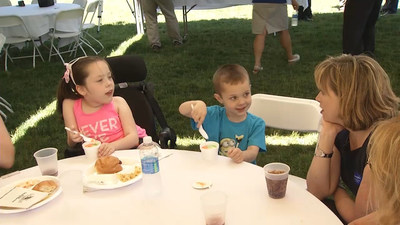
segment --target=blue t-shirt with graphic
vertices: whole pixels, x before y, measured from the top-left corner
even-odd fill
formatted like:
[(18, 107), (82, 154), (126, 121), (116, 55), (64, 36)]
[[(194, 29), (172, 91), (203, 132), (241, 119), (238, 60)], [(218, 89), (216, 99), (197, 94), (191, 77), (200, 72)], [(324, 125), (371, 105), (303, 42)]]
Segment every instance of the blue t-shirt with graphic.
[[(207, 106), (207, 114), (202, 125), (209, 137), (208, 141), (215, 141), (220, 144), (219, 153), (221, 155), (226, 155), (228, 150), (232, 147), (235, 147), (239, 142), (238, 148), (244, 151), (250, 146), (254, 145), (259, 147), (259, 151), (266, 152), (265, 135), (265, 122), (260, 118), (250, 113), (247, 113), (247, 118), (243, 121), (238, 123), (230, 121), (226, 115), (226, 111), (224, 107), (218, 106)], [(192, 118), (191, 123), (193, 129), (197, 129), (197, 125)]]

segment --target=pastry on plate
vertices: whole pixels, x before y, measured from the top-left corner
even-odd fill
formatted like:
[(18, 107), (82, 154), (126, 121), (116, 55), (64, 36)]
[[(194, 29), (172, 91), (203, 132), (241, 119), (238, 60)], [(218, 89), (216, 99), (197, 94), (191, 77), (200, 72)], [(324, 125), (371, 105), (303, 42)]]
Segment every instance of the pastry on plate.
[(55, 181), (51, 180), (45, 180), (36, 184), (32, 189), (37, 191), (51, 193), (55, 190), (57, 189), (58, 185)]
[(121, 167), (122, 162), (116, 157), (112, 156), (106, 156), (98, 159), (97, 160), (95, 164), (96, 171), (100, 174), (111, 174), (119, 172), (122, 170), (122, 165)]

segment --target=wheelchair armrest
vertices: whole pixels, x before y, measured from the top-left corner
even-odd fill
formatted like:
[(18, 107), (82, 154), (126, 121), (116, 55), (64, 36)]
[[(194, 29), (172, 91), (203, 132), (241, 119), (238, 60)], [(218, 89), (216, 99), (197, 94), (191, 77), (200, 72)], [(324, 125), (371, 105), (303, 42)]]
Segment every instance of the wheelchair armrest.
[[(159, 136), (160, 144), (161, 148), (166, 149), (174, 149), (176, 146), (176, 135), (175, 131), (172, 128), (166, 127), (165, 128), (164, 127), (160, 133), (159, 132)], [(168, 142), (169, 140), (169, 144), (168, 146)]]

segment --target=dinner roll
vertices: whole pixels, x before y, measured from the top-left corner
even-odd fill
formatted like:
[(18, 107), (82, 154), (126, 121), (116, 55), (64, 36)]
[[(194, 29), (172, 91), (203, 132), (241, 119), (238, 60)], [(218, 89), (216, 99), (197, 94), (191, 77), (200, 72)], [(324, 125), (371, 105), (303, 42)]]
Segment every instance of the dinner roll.
[(101, 174), (109, 174), (116, 173), (122, 170), (122, 165), (121, 167), (122, 162), (116, 157), (112, 156), (107, 156), (97, 159), (97, 160), (95, 164), (95, 167), (98, 173)]
[(45, 180), (40, 182), (33, 187), (33, 191), (34, 190), (42, 192), (46, 192), (50, 193), (54, 191), (58, 186), (56, 182), (52, 180)]

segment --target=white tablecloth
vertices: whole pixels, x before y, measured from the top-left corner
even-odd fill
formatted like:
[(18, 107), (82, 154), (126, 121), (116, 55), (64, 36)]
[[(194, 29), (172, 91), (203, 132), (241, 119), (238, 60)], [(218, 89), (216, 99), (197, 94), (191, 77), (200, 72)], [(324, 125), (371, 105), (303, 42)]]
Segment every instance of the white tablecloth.
[[(39, 7), (38, 4), (28, 4), (24, 7), (14, 6), (0, 7), (0, 16), (6, 16), (15, 15), (20, 16), (23, 20), (26, 26), (32, 37), (36, 38), (41, 36), (49, 32), (50, 28), (54, 28), (53, 27), (55, 20), (56, 14), (61, 11), (63, 11), (80, 8), (80, 6), (76, 4), (60, 3), (56, 3), (55, 5), (47, 7)], [(6, 36), (15, 35), (21, 32), (21, 28), (3, 29), (0, 28), (0, 33), (2, 33)]]
[[(153, 196), (147, 194), (142, 180), (122, 188), (84, 193), (79, 199), (72, 200), (67, 198), (65, 192), (47, 204), (31, 211), (15, 214), (0, 214), (0, 224), (27, 224), (32, 225), (55, 224), (59, 225), (68, 224), (79, 224), (86, 225), (90, 224), (103, 225), (132, 224), (149, 225), (205, 225), (199, 197), (207, 191), (220, 190), (226, 193), (228, 197), (226, 220), (226, 225), (263, 225), (267, 224), (304, 225), (314, 224), (335, 225), (341, 224), (340, 220), (322, 203), (303, 188), (294, 183), (289, 178), (286, 196), (282, 199), (272, 199), (268, 196), (266, 186), (263, 168), (249, 163), (234, 164), (228, 157), (219, 156), (215, 163), (208, 163), (203, 160), (200, 153), (180, 150), (162, 150), (163, 154), (172, 153), (169, 157), (160, 160), (160, 170), (162, 182), (162, 189), (160, 194)], [(63, 173), (69, 170), (79, 170), (86, 171), (90, 164), (84, 156), (59, 161), (59, 176), (62, 177)], [(0, 180), (0, 187), (4, 185), (21, 179), (40, 175), (38, 167), (31, 167), (17, 175)], [(200, 190), (192, 188), (193, 181), (212, 181), (212, 189)], [(138, 151), (133, 149), (128, 151), (119, 151), (114, 154), (119, 157), (128, 157), (139, 161)]]

